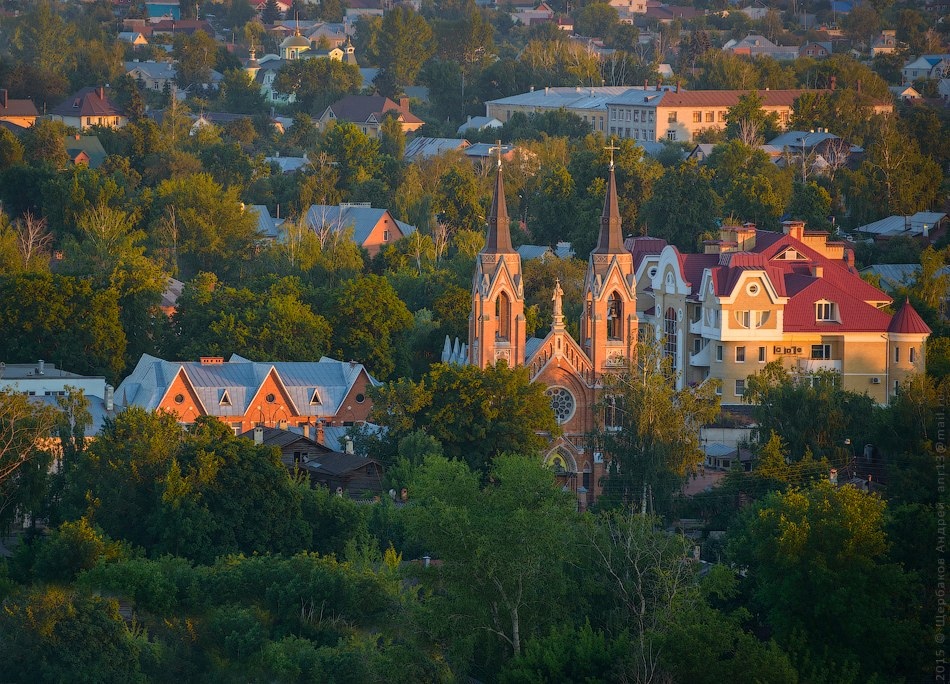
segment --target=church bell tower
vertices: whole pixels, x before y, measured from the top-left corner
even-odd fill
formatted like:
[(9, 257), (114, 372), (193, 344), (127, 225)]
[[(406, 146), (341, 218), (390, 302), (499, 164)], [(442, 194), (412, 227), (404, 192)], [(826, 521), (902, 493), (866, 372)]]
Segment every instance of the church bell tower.
[(596, 374), (614, 368), (623, 367), (634, 354), (638, 333), (638, 319), (636, 313), (636, 284), (632, 254), (624, 247), (618, 201), (613, 158), (615, 147), (610, 146), (611, 157), (608, 183), (600, 225), (598, 242), (590, 257), (585, 283), (584, 302), (580, 331), (581, 346), (590, 359)]
[(520, 255), (512, 247), (510, 232), (510, 222), (506, 206), (501, 159), (501, 142), (492, 150), (497, 152), (497, 172), (493, 199), (487, 222), (488, 226), (485, 246), (477, 256), (472, 291), (472, 311), (469, 321), (469, 362), (482, 368), (504, 360), (509, 367), (524, 364), (526, 335), (525, 331), (524, 296)]

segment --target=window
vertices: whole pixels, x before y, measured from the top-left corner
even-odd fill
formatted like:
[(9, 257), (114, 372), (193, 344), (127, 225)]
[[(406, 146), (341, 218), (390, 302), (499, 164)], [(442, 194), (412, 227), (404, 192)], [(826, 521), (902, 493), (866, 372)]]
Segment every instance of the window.
[(608, 299), (607, 318), (607, 336), (609, 340), (621, 340), (623, 335), (623, 328), (622, 324), (623, 314), (623, 305), (620, 297), (618, 293), (614, 292)]
[(387, 243), (390, 239), (390, 231), (388, 230), (384, 230), (383, 233), (383, 241), (387, 241)]
[(673, 123), (677, 122), (677, 112), (673, 111), (668, 113), (668, 121), (669, 123)]
[(692, 117), (693, 123), (701, 123), (702, 121), (702, 112), (696, 111), (692, 112)]
[(242, 427), (243, 427), (241, 422), (234, 422), (230, 424), (230, 425), (235, 436), (241, 435), (242, 431)]
[(705, 113), (705, 122), (708, 123), (713, 123), (714, 121), (714, 114), (716, 114), (712, 111), (710, 111)]
[(766, 357), (766, 347), (760, 346), (758, 349), (758, 362), (762, 363), (766, 362), (767, 358)]
[(293, 463), (298, 466), (301, 462), (303, 457), (303, 455), (300, 451), (296, 451), (294, 452), (293, 453)]
[(736, 379), (735, 382), (735, 396), (740, 397), (744, 395), (745, 387), (745, 379)]
[(751, 311), (737, 311), (733, 313), (738, 325), (743, 328), (749, 328), (751, 319)]
[(558, 424), (564, 424), (574, 415), (576, 404), (574, 397), (568, 389), (561, 387), (554, 387), (547, 390), (546, 393), (550, 398), (552, 407)]
[(716, 350), (716, 361), (718, 362), (722, 362), (723, 360), (723, 345), (717, 345)]
[(355, 397), (355, 399), (358, 404), (362, 404), (365, 400), (365, 395), (361, 393), (358, 393)]
[(511, 307), (510, 300), (506, 293), (501, 292), (496, 301), (497, 337), (503, 340), (508, 340), (510, 333), (510, 327)]
[(175, 395), (174, 400), (175, 404), (182, 404), (184, 401), (184, 395), (180, 393)]
[(638, 123), (640, 119), (639, 114), (640, 114), (639, 110), (634, 110), (633, 113), (633, 121)]
[(677, 369), (677, 364), (676, 360), (677, 354), (678, 332), (678, 318), (675, 310), (671, 307), (666, 309), (664, 320), (664, 345), (663, 352), (665, 357), (669, 357), (673, 359), (673, 367)]
[(725, 122), (727, 112), (725, 111), (720, 110), (719, 112), (718, 110), (718, 121), (721, 122)]
[(270, 393), (265, 396), (265, 401), (272, 404), (276, 401), (276, 397), (274, 393)]
[(746, 291), (749, 295), (754, 297), (758, 294), (760, 289), (758, 283), (753, 282), (749, 282), (746, 287)]
[(831, 360), (831, 344), (817, 344), (811, 346), (811, 359), (818, 360)]
[(745, 350), (746, 350), (745, 346), (737, 346), (735, 350), (735, 356), (736, 362), (743, 363), (745, 362)]
[(702, 347), (702, 338), (697, 337), (693, 341), (693, 355), (697, 354), (701, 351)]
[(717, 386), (715, 392), (717, 396), (721, 396), (722, 394), (722, 385), (717, 383)]
[(916, 349), (912, 347), (909, 350), (909, 359), (910, 363), (915, 363), (916, 361)]
[(667, 139), (671, 141), (676, 141), (677, 137), (677, 135), (676, 131), (670, 130), (668, 131), (667, 132)]
[(900, 347), (896, 346), (894, 350), (894, 359), (895, 363), (900, 363)]
[(654, 114), (653, 110), (650, 110), (649, 113), (649, 121), (651, 124), (654, 120)]
[(827, 321), (832, 322), (837, 321), (836, 306), (833, 302), (820, 301), (816, 303), (816, 321)]
[(318, 389), (314, 388), (309, 401), (310, 405), (317, 405), (322, 403), (319, 394)]
[(219, 406), (231, 406), (232, 404), (227, 390), (224, 390), (219, 401)]

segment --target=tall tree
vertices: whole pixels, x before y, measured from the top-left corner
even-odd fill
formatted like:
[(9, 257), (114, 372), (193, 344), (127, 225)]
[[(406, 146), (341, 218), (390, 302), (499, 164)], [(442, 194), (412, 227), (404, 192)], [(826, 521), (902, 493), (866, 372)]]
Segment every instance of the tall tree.
[[(710, 170), (700, 166), (693, 160), (687, 160), (666, 171), (654, 185), (653, 194), (643, 208), (642, 219), (650, 235), (663, 238), (675, 245), (683, 252), (692, 252), (696, 250), (700, 241), (713, 235), (717, 227), (716, 221), (721, 213), (722, 202), (712, 188)], [(677, 206), (677, 212), (668, 211), (671, 206)]]
[(422, 16), (406, 6), (398, 6), (384, 15), (377, 39), (379, 59), (379, 63), (385, 77), (385, 82), (395, 89), (414, 84), (422, 65), (435, 53), (435, 42), (432, 29)]

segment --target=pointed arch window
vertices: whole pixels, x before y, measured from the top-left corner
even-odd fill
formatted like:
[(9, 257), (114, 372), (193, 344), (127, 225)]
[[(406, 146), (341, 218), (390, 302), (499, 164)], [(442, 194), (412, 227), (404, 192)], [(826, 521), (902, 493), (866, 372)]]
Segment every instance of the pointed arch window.
[(607, 316), (607, 334), (608, 340), (622, 340), (623, 303), (619, 294), (615, 292), (608, 297)]
[(496, 316), (498, 325), (497, 328), (497, 338), (504, 340), (509, 340), (511, 333), (511, 301), (506, 292), (501, 292), (496, 300)]

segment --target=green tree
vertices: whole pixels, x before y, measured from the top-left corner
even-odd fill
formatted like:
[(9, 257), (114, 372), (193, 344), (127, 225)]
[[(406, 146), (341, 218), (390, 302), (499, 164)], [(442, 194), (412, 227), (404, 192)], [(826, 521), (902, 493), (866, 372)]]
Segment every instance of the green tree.
[(750, 93), (740, 96), (738, 103), (727, 110), (726, 119), (726, 136), (730, 139), (741, 139), (746, 145), (753, 146), (759, 144), (763, 141), (772, 139), (779, 131), (778, 114), (774, 112), (766, 113), (762, 106), (763, 99), (755, 90)]
[(45, 120), (40, 120), (25, 133), (23, 140), (26, 160), (34, 165), (45, 164), (55, 169), (63, 169), (69, 161), (65, 146), (66, 128), (62, 123)]
[(265, 111), (266, 103), (258, 85), (250, 79), (245, 71), (240, 69), (232, 69), (224, 73), (224, 77), (219, 87), (219, 97), (226, 111), (234, 113), (254, 114)]
[(295, 95), (295, 107), (301, 111), (318, 117), (322, 115), (327, 106), (348, 94), (358, 93), (362, 86), (362, 77), (357, 66), (329, 59), (305, 59), (289, 61), (281, 67), (274, 81), (273, 87), (277, 92)]
[(603, 38), (608, 37), (619, 22), (618, 10), (606, 2), (591, 2), (577, 11), (575, 19), (575, 29), (579, 35)]
[[(675, 245), (683, 252), (694, 252), (699, 247), (699, 242), (715, 234), (717, 227), (716, 219), (721, 215), (721, 201), (712, 188), (710, 171), (697, 164), (695, 160), (687, 160), (666, 171), (655, 184), (653, 194), (643, 207), (642, 218), (650, 235), (663, 238)], [(671, 206), (679, 207), (675, 213), (668, 211)]]
[(200, 30), (194, 32), (190, 35), (182, 34), (176, 34), (173, 55), (177, 61), (176, 70), (176, 82), (180, 88), (188, 88), (210, 83), (211, 79), (211, 71), (216, 65), (218, 45), (212, 36), (206, 32)]
[(358, 277), (344, 282), (332, 292), (329, 310), (334, 336), (334, 345), (337, 355), (347, 359), (355, 359), (365, 364), (377, 378), (386, 379), (396, 370), (396, 355), (403, 336), (412, 326), (412, 316), (387, 279), (374, 275)]
[(440, 220), (455, 230), (480, 230), (484, 224), (484, 215), (481, 205), (481, 196), (477, 180), (470, 165), (454, 166), (440, 177), (435, 200), (435, 208), (441, 215)]
[[(875, 675), (890, 680), (916, 659), (915, 651), (923, 636), (914, 616), (917, 605), (910, 579), (897, 564), (888, 563), (883, 501), (849, 486), (837, 488), (825, 481), (808, 488), (770, 495), (742, 515), (735, 529), (730, 531), (729, 548), (732, 559), (747, 568), (754, 605), (762, 610), (780, 643), (797, 649), (796, 661), (803, 676), (816, 676), (811, 668), (841, 672), (837, 681), (867, 681)], [(844, 674), (853, 669), (854, 677)]]
[(38, 497), (34, 486), (38, 478), (42, 480), (49, 467), (51, 456), (39, 447), (40, 440), (51, 432), (56, 420), (55, 413), (45, 407), (39, 407), (31, 403), (25, 394), (4, 389), (0, 394), (0, 529), (4, 529), (14, 516), (18, 505), (27, 511), (34, 511), (42, 495), (42, 488)]
[(504, 455), (496, 459), (489, 483), (482, 488), (478, 474), (459, 462), (430, 457), (422, 467), (410, 493), (415, 504), (408, 520), (411, 534), (442, 561), (436, 576), (443, 591), (429, 599), (441, 606), (440, 628), (450, 637), (471, 649), (484, 634), (497, 641), (506, 655), (520, 656), (524, 639), (547, 632), (560, 616), (560, 597), (567, 596), (567, 570), (576, 540), (574, 527), (575, 501), (557, 486), (553, 473), (533, 458)]
[(810, 230), (830, 230), (831, 226), (828, 218), (831, 212), (831, 198), (827, 190), (813, 181), (809, 181), (806, 185), (798, 182), (794, 183), (792, 198), (788, 208), (788, 213), (791, 217), (805, 221)]
[(629, 505), (638, 501), (641, 513), (647, 513), (648, 499), (656, 499), (661, 507), (665, 508), (687, 474), (694, 472), (703, 458), (698, 435), (698, 426), (711, 422), (718, 415), (719, 407), (715, 380), (677, 390), (674, 384), (677, 374), (671, 357), (663, 355), (657, 343), (642, 343), (637, 345), (636, 359), (622, 372), (605, 379), (603, 409), (612, 416), (613, 425), (598, 436), (598, 444), (609, 457), (609, 466), (604, 485), (603, 502), (609, 506)]
[(281, 18), (281, 14), (277, 0), (267, 0), (261, 14), (261, 20), (266, 25), (273, 25)]
[(336, 122), (327, 129), (323, 139), (322, 147), (334, 164), (339, 177), (338, 185), (343, 192), (351, 189), (354, 185), (372, 179), (381, 169), (381, 162), (379, 154), (379, 141), (369, 137), (358, 129), (357, 125), (347, 122)]
[(377, 42), (379, 65), (382, 69), (386, 82), (396, 89), (413, 84), (423, 64), (435, 53), (435, 41), (431, 27), (421, 15), (404, 6), (399, 6), (385, 14), (378, 33)]
[(0, 656), (4, 663), (5, 678), (12, 682), (44, 682), (67, 681), (89, 683), (147, 682), (142, 670), (142, 663), (151, 649), (145, 638), (132, 632), (119, 613), (117, 601), (57, 587), (40, 587), (25, 591), (7, 600), (0, 615)]
[(10, 167), (23, 163), (25, 150), (23, 145), (12, 132), (3, 128), (0, 132), (0, 172)]
[(187, 274), (202, 270), (229, 273), (237, 272), (243, 263), (250, 259), (257, 236), (257, 215), (244, 210), (236, 188), (223, 189), (210, 175), (204, 173), (162, 181), (155, 190), (155, 200), (152, 206), (152, 233), (163, 247), (171, 253), (173, 264), (180, 261)]

